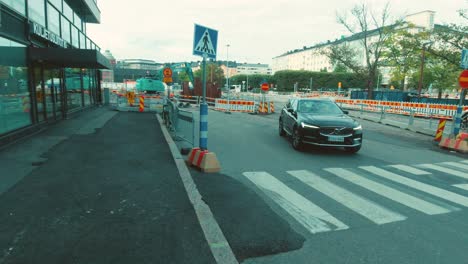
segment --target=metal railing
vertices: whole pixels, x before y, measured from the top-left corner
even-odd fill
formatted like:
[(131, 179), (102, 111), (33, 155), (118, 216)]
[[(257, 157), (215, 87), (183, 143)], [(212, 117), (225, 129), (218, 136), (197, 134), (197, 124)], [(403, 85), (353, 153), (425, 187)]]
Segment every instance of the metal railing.
[(162, 117), (164, 123), (176, 141), (184, 141), (192, 145), (192, 147), (195, 146), (195, 136), (196, 138), (195, 129), (195, 117), (194, 112), (180, 109), (175, 101), (169, 100), (163, 107)]
[[(378, 111), (372, 110), (365, 110), (369, 106), (365, 104), (360, 104), (358, 109), (348, 109), (344, 106), (343, 108), (349, 111), (351, 116), (352, 116), (373, 121), (398, 127), (415, 131), (422, 132), (426, 134), (435, 135), (438, 125), (440, 119), (439, 115), (429, 113), (427, 116), (423, 117), (417, 116), (418, 112), (414, 110), (410, 109), (408, 115), (399, 114), (395, 113), (389, 113), (387, 107), (383, 106), (377, 106)], [(447, 134), (453, 131), (454, 122), (448, 120), (444, 132)]]

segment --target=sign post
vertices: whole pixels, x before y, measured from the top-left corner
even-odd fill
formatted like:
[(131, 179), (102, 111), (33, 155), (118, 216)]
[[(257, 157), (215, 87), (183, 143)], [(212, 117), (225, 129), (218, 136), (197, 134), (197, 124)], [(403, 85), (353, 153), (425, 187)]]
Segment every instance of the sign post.
[(193, 55), (203, 56), (203, 76), (202, 81), (203, 85), (202, 94), (202, 102), (200, 106), (200, 136), (199, 145), (201, 150), (207, 150), (208, 134), (208, 106), (206, 102), (206, 58), (216, 59), (217, 47), (217, 43), (218, 31), (199, 25), (195, 24), (194, 33), (193, 51)]
[(463, 49), (462, 52), (461, 60), (461, 64), (460, 65), (462, 69), (468, 69), (468, 49)]
[(468, 70), (464, 70), (460, 75), (459, 80), (459, 84), (462, 89), (460, 95), (460, 99), (459, 104), (457, 108), (457, 112), (455, 118), (455, 122), (453, 131), (453, 135), (456, 136), (459, 134), (461, 123), (462, 112), (464, 101), (465, 96), (468, 89)]

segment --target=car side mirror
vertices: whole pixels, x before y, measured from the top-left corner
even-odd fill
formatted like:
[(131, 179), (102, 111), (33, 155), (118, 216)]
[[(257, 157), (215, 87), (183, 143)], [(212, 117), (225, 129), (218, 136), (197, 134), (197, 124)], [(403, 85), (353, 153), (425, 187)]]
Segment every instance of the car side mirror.
[(344, 114), (349, 115), (349, 111), (347, 110), (343, 110), (343, 112)]

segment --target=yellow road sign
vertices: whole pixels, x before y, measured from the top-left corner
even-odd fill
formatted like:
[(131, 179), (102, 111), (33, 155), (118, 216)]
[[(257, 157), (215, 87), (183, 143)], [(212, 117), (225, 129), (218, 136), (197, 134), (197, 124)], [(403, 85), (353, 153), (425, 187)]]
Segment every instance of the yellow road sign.
[(173, 81), (172, 77), (164, 77), (163, 82), (168, 83), (172, 83)]

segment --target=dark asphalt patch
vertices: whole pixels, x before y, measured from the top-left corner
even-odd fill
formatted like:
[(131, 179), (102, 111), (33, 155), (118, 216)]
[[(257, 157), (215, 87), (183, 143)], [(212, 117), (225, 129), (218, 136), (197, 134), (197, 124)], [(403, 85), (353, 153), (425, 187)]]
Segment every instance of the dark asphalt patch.
[(192, 206), (186, 193), (169, 149), (154, 114), (130, 113), (120, 113), (93, 135), (75, 135), (52, 148), (47, 154), (48, 161), (28, 175), (0, 197), (0, 263), (87, 263), (215, 263)]
[(271, 255), (294, 250), (300, 249), (303, 245), (305, 238), (290, 227), (288, 223), (271, 209), (254, 191), (248, 188), (243, 184), (228, 176), (216, 173), (209, 174), (205, 174), (195, 170), (191, 170), (192, 176), (203, 199), (207, 203), (224, 234), (239, 262), (249, 258)]

